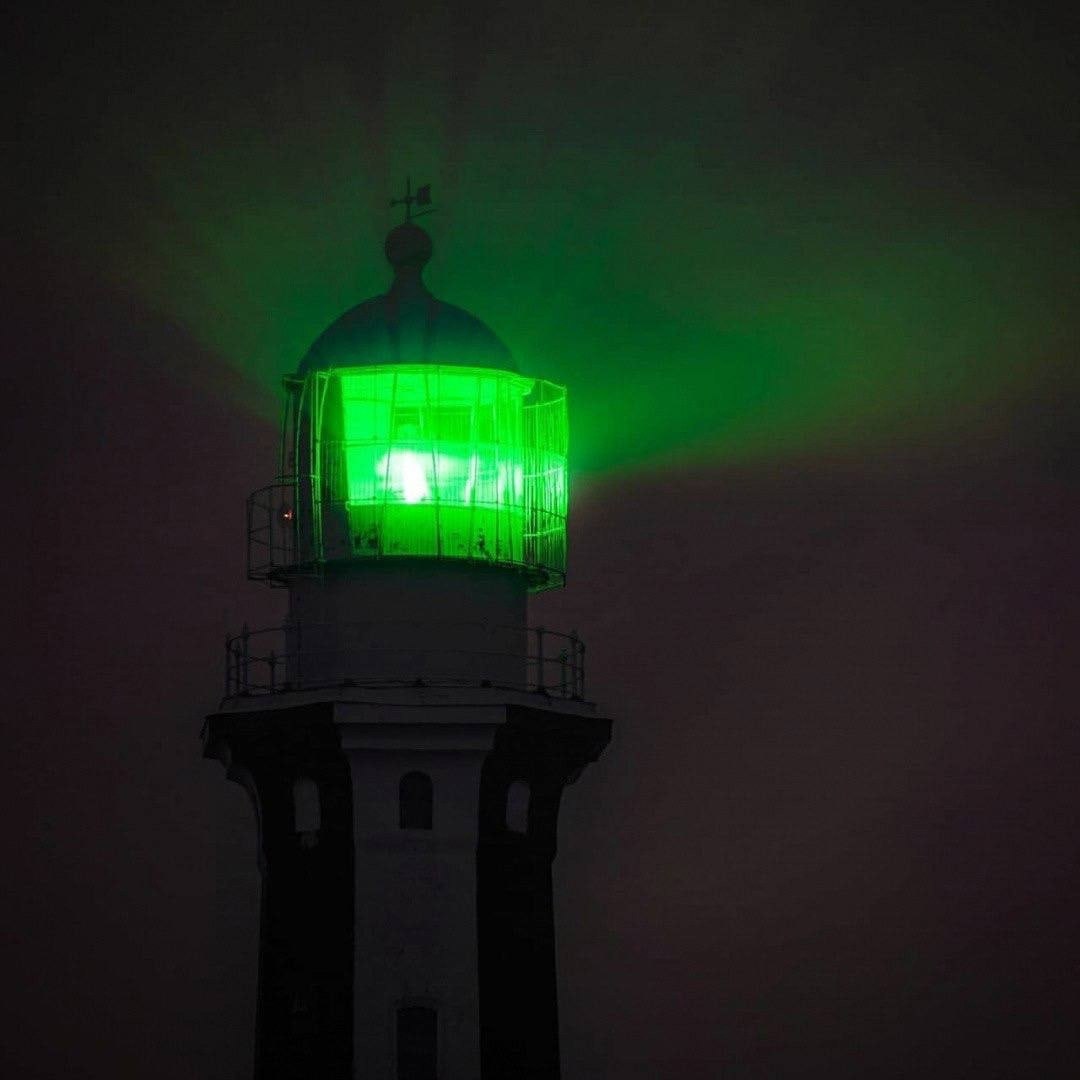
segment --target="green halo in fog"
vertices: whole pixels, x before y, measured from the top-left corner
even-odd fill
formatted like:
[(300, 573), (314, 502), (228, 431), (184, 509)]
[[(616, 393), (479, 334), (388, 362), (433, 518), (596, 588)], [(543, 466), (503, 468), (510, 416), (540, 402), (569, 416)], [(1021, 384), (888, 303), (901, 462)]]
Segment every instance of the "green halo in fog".
[[(240, 379), (236, 402), (270, 420), (277, 413), (276, 383), (336, 315), (387, 286), (381, 247), (404, 176), (432, 184), (436, 213), (424, 220), (436, 247), (428, 273), (434, 291), (489, 322), (526, 371), (567, 386), (575, 406), (571, 466), (581, 472), (624, 470), (694, 454), (716, 461), (920, 445), (956, 437), (978, 445), (986, 426), (1007, 427), (1015, 410), (1050, 409), (1075, 391), (1079, 233), (1071, 205), (1043, 189), (1003, 199), (972, 165), (964, 174), (919, 158), (856, 160), (806, 128), (782, 148), (766, 146), (744, 98), (755, 92), (750, 70), (732, 69), (725, 93), (696, 98), (693, 72), (651, 71), (658, 33), (671, 54), (696, 41), (694, 25), (602, 27), (603, 48), (584, 69), (554, 49), (550, 69), (524, 70), (495, 53), (460, 78), (451, 13), (416, 10), (375, 45), (387, 59), (369, 85), (342, 59), (277, 76), (273, 86), (234, 80), (243, 92), (219, 94), (211, 117), (179, 104), (162, 124), (163, 102), (130, 100), (103, 119), (94, 152), (63, 178), (66, 197), (50, 203), (49, 241), (83, 262), (91, 261), (148, 307), (182, 326)], [(507, 42), (545, 36), (538, 16), (523, 15), (531, 29)]]

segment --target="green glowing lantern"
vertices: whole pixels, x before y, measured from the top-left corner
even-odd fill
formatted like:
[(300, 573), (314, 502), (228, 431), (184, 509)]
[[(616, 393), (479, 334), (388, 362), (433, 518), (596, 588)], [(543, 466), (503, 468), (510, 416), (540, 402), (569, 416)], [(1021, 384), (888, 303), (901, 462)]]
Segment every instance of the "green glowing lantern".
[(253, 577), (286, 576), (305, 566), (343, 568), (373, 560), (409, 558), (462, 560), (521, 570), (534, 590), (562, 584), (566, 572), (567, 420), (565, 387), (517, 373), (503, 344), (474, 316), (432, 298), (420, 279), (426, 235), (414, 225), (393, 230), (386, 251), (397, 272), (391, 291), (348, 312), (316, 341), (296, 376), (290, 376), (280, 482), (257, 494), (249, 514)]

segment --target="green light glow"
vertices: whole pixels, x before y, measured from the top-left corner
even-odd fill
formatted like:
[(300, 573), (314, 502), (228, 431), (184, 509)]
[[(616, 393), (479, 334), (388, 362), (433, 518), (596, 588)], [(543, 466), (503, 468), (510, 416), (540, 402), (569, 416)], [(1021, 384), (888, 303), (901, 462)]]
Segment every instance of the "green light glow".
[[(77, 156), (59, 139), (31, 226), (63, 263), (82, 266), (194, 338), (219, 365), (168, 365), (175, 377), (203, 381), (270, 423), (276, 412), (275, 382), (341, 312), (390, 285), (381, 242), (396, 218), (385, 205), (407, 174), (432, 183), (439, 212), (425, 219), (436, 248), (424, 278), (435, 296), (474, 312), (504, 340), (523, 368), (569, 385), (576, 407), (572, 467), (580, 473), (607, 474), (684, 462), (772, 461), (806, 454), (868, 454), (957, 442), (974, 446), (1026, 416), (1067, 428), (1059, 402), (1076, 397), (1080, 234), (1071, 191), (1046, 160), (1031, 161), (1031, 130), (1072, 103), (1051, 78), (1021, 96), (980, 76), (981, 94), (998, 93), (987, 128), (969, 130), (964, 82), (949, 64), (881, 64), (849, 44), (842, 60), (802, 47), (808, 24), (830, 42), (827, 5), (789, 21), (756, 6), (701, 5), (695, 18), (609, 20), (600, 9), (575, 8), (573, 29), (542, 6), (486, 13), (482, 23), (503, 46), (458, 56), (470, 22), (460, 5), (390, 7), (359, 35), (331, 21), (312, 59), (298, 62), (288, 32), (254, 29), (238, 8), (193, 31), (186, 52), (171, 41), (146, 52), (171, 72), (156, 89), (96, 61), (83, 69), (120, 82), (38, 102), (29, 115), (67, 116), (72, 133), (94, 132)], [(800, 108), (780, 108), (796, 56), (802, 57)], [(822, 98), (817, 62), (852, 75)], [(738, 63), (715, 63), (708, 41), (737, 41)], [(921, 98), (896, 81), (896, 70), (925, 74)], [(85, 101), (102, 102), (100, 119), (86, 125)], [(650, 68), (661, 55), (685, 57), (685, 65)], [(251, 63), (252, 43), (263, 49), (262, 67)]]
[[(497, 369), (404, 364), (340, 369), (308, 377), (319, 387), (309, 397), (324, 401), (317, 426), (316, 471), (320, 475), (328, 557), (367, 558), (389, 556), (455, 558), (524, 567), (538, 587), (561, 583), (565, 569), (567, 494), (567, 429), (565, 388)], [(333, 546), (343, 524), (347, 534), (347, 551)]]

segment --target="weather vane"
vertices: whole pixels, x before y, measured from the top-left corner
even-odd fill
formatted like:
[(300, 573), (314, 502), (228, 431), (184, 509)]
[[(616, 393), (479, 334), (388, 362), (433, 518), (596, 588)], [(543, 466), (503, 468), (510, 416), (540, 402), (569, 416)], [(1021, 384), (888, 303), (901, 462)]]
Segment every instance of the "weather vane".
[(405, 223), (409, 222), (414, 218), (433, 212), (433, 208), (414, 213), (412, 208), (414, 204), (418, 206), (430, 206), (431, 200), (431, 184), (421, 185), (413, 195), (411, 188), (411, 180), (407, 176), (406, 185), (406, 193), (404, 197), (390, 200), (390, 206), (405, 205)]

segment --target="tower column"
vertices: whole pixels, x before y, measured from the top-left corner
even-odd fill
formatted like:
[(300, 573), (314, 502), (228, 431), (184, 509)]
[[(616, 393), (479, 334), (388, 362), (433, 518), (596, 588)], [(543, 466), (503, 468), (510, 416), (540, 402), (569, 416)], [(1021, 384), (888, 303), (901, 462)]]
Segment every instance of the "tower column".
[(611, 722), (593, 716), (567, 715), (515, 704), (507, 709), (507, 721), (497, 731), (493, 749), (484, 764), (480, 794), (480, 823), (477, 863), (482, 1062), (483, 1080), (557, 1080), (560, 1074), (552, 865), (557, 849), (558, 813), (565, 785), (575, 781), (588, 763), (596, 760), (610, 739)]
[(352, 784), (329, 702), (288, 708), (212, 714), (204, 727), (205, 756), (222, 760), (228, 777), (246, 788), (256, 809), (262, 882), (254, 1073), (258, 1080), (352, 1080), (353, 884)]

